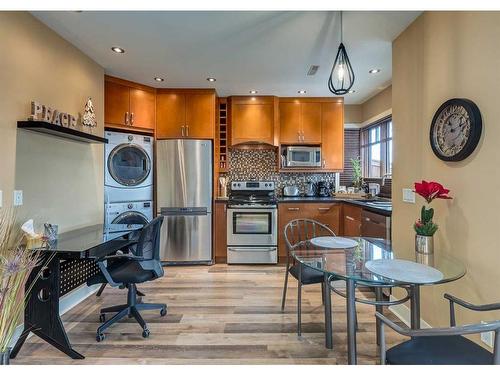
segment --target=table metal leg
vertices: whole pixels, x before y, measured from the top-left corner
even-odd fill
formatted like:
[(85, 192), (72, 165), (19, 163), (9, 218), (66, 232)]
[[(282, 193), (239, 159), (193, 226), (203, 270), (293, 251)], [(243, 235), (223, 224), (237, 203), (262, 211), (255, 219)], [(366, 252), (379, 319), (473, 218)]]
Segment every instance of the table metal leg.
[(326, 348), (331, 349), (333, 348), (333, 340), (332, 336), (333, 336), (332, 322), (331, 301), (331, 294), (329, 282), (329, 275), (325, 273), (324, 275), (323, 288), (324, 311), (325, 313), (325, 344)]
[(412, 285), (411, 288), (412, 295), (411, 298), (411, 328), (414, 329), (420, 329), (420, 286), (418, 285)]
[[(375, 287), (375, 289), (376, 301), (379, 302), (383, 300), (383, 289), (379, 287)], [(376, 323), (376, 335), (377, 345), (380, 345), (379, 339), (380, 337), (380, 332), (381, 324), (382, 324), (377, 318)], [(383, 312), (383, 306), (379, 305), (376, 305), (376, 311), (382, 314)]]
[(297, 287), (298, 291), (297, 302), (297, 332), (298, 336), (301, 336), (301, 299), (302, 279), (302, 266), (300, 262), (298, 262), (298, 283)]
[(356, 318), (355, 295), (355, 290), (356, 286), (355, 281), (351, 279), (347, 279), (346, 283), (347, 315), (347, 328), (348, 364), (357, 364), (356, 345)]

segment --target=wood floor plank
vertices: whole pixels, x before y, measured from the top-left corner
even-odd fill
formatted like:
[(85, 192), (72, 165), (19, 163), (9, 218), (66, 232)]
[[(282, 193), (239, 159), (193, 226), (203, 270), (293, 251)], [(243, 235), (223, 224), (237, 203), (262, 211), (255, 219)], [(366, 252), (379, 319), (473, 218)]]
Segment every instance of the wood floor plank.
[[(30, 338), (12, 364), (273, 364), (347, 364), (346, 331), (346, 304), (342, 297), (332, 293), (333, 329), (334, 350), (324, 348), (324, 315), (320, 285), (308, 285), (303, 288), (302, 301), (302, 337), (296, 335), (296, 313), (297, 293), (296, 280), (290, 279), (285, 309), (281, 312), (281, 299), (284, 277), (284, 266), (229, 266), (220, 264), (212, 266), (188, 266), (166, 267), (165, 278), (140, 285), (139, 289), (145, 294), (144, 302), (168, 303), (168, 315), (160, 318), (159, 312), (149, 311), (142, 313), (152, 334), (148, 339), (141, 338), (142, 328), (132, 319), (126, 318), (108, 329), (105, 341), (99, 343), (95, 342), (95, 334), (99, 324), (99, 311), (102, 307), (126, 303), (126, 291), (107, 286), (101, 297), (91, 296), (64, 315), (63, 320), (74, 349), (85, 355), (85, 360), (72, 360), (37, 337)], [(357, 336), (358, 348), (358, 364), (374, 364), (378, 362), (375, 332), (374, 306), (357, 304), (358, 328)], [(402, 337), (388, 331), (386, 340), (389, 346), (402, 341)], [(356, 292), (364, 298), (373, 298), (373, 293), (365, 289)]]

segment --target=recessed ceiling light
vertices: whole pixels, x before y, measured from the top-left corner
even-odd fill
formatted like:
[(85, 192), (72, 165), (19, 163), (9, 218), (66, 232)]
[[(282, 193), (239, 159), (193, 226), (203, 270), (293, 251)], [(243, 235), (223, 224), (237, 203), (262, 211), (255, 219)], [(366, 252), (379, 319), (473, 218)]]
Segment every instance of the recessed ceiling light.
[(207, 81), (211, 82), (215, 82), (216, 80), (216, 78), (210, 77), (209, 78), (208, 76)]
[(298, 93), (301, 94), (306, 94), (306, 90), (299, 90)]
[(158, 82), (163, 82), (164, 80), (164, 78), (159, 77), (155, 77), (154, 80)]
[(123, 48), (117, 46), (113, 46), (111, 49), (113, 52), (122, 54), (126, 52), (125, 51)]
[(250, 90), (249, 93), (252, 94), (256, 94), (259, 92), (256, 90)]
[(353, 90), (349, 90), (348, 93), (354, 93), (357, 91)]
[(368, 73), (374, 74), (378, 73), (382, 70), (380, 69), (372, 69), (368, 71), (370, 72)]

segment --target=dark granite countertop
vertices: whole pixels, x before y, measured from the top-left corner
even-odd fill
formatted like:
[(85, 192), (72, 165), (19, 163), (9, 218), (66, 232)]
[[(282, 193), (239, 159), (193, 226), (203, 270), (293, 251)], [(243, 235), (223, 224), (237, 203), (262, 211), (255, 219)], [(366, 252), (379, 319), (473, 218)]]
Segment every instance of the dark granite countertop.
[[(278, 197), (278, 204), (281, 203), (335, 203), (335, 202), (355, 205), (376, 213), (378, 213), (387, 216), (392, 216), (392, 205), (388, 206), (384, 205), (385, 206), (378, 205), (376, 204), (377, 200), (373, 201), (366, 201), (350, 199), (330, 197), (310, 197), (301, 196), (297, 197)], [(214, 200), (221, 202), (227, 202), (227, 198), (217, 198)], [(381, 202), (389, 202), (389, 200), (385, 199), (380, 199)]]

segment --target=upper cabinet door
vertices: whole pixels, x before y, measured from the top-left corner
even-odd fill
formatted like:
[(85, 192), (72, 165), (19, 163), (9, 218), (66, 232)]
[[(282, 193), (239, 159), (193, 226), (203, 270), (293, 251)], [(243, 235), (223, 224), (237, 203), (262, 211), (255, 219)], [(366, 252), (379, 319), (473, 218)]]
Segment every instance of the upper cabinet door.
[(105, 124), (126, 125), (130, 125), (129, 118), (130, 114), (129, 107), (130, 102), (129, 87), (113, 82), (105, 81)]
[(301, 110), (301, 119), (302, 143), (314, 144), (318, 144), (322, 142), (322, 135), (321, 131), (322, 127), (321, 118), (321, 103), (305, 102), (300, 104)]
[(158, 92), (156, 100), (156, 116), (157, 126), (156, 130), (157, 138), (182, 138), (185, 134), (186, 115), (185, 117), (186, 104), (185, 95), (183, 94), (167, 92)]
[(344, 131), (343, 108), (343, 101), (338, 102), (322, 103), (322, 146), (323, 168), (330, 170), (343, 170), (344, 166)]
[(231, 99), (230, 107), (232, 132), (231, 139), (231, 145), (246, 143), (263, 143), (273, 145), (278, 145), (279, 129), (275, 129), (278, 125), (277, 113), (279, 109), (276, 97), (235, 97)]
[(192, 138), (204, 138), (213, 139), (215, 132), (215, 94), (190, 94), (186, 94), (185, 105), (186, 105), (185, 136)]
[(279, 106), (280, 116), (280, 143), (285, 144), (295, 144), (301, 142), (301, 104), (297, 102), (280, 102)]
[(150, 91), (142, 90), (134, 88), (130, 88), (130, 126), (152, 129), (156, 128), (155, 127), (155, 93)]

